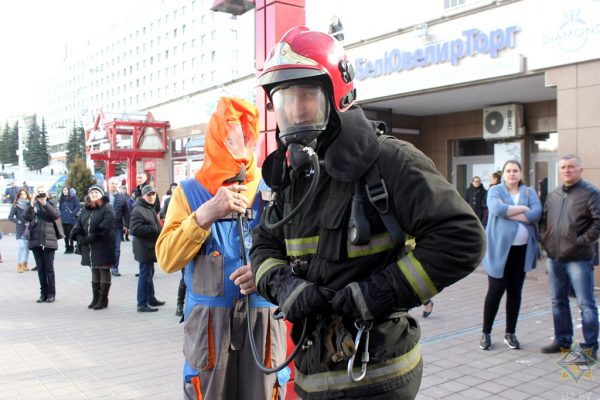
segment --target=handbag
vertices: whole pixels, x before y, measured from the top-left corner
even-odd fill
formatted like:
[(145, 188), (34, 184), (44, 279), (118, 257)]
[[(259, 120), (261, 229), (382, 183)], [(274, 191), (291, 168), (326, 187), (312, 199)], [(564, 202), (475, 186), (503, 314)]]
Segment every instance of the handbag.
[(25, 229), (23, 233), (20, 238), (21, 239), (28, 241), (30, 240), (30, 225), (28, 221), (26, 224), (25, 222)]
[(59, 218), (55, 220), (53, 220), (53, 224), (57, 240), (63, 239), (64, 237), (64, 232), (62, 228), (62, 226), (61, 219)]

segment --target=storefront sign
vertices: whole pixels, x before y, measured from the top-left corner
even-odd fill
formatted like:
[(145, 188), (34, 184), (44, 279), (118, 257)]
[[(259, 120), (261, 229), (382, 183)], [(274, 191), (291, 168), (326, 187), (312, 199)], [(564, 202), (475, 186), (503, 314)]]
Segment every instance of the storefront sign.
[(600, 1), (584, 0), (558, 1), (540, 1), (538, 5), (539, 17), (531, 21), (531, 39), (529, 45), (531, 52), (528, 56), (528, 68), (533, 69), (540, 69), (590, 60), (600, 58)]
[(521, 29), (514, 25), (501, 29), (495, 29), (488, 32), (483, 32), (477, 29), (470, 29), (462, 32), (462, 37), (444, 42), (433, 44), (410, 51), (404, 51), (396, 48), (384, 51), (381, 58), (371, 59), (363, 57), (356, 57), (354, 64), (358, 81), (411, 70), (418, 67), (422, 68), (430, 66), (449, 63), (453, 66), (457, 66), (462, 59), (480, 54), (487, 54), (492, 58), (498, 57), (498, 53), (507, 48), (515, 48), (515, 34)]
[(156, 170), (156, 166), (157, 166), (156, 160), (152, 159), (153, 160), (145, 160), (143, 164), (143, 168), (145, 171), (152, 170)]

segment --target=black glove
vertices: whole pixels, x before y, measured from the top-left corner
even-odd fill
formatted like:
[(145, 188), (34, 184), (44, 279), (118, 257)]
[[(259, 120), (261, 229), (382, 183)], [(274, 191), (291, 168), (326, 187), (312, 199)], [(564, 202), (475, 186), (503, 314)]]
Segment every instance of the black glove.
[(294, 323), (303, 321), (307, 317), (314, 314), (327, 314), (329, 309), (329, 300), (334, 296), (335, 292), (299, 278), (294, 275), (291, 275), (281, 282), (281, 286), (287, 289), (281, 290), (277, 299), (280, 310), (286, 319)]
[(331, 301), (331, 306), (334, 311), (341, 315), (350, 315), (358, 320), (365, 321), (371, 320), (377, 317), (388, 315), (398, 306), (398, 300), (397, 290), (393, 285), (393, 280), (384, 272), (376, 274), (364, 281), (356, 282), (352, 282), (338, 292)]

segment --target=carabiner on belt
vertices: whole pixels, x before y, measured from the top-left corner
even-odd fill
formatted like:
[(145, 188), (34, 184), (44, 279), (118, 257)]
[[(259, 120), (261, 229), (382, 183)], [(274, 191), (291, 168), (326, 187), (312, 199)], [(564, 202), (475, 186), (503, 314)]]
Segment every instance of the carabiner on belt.
[(355, 350), (359, 350), (358, 349), (363, 333), (365, 334), (365, 343), (364, 350), (361, 355), (361, 372), (359, 376), (355, 377), (353, 373), (353, 367), (356, 353), (349, 359), (348, 364), (347, 370), (348, 376), (352, 382), (356, 383), (360, 381), (365, 378), (367, 370), (367, 365), (369, 361), (369, 340), (370, 332), (369, 332), (373, 325), (373, 320), (369, 321), (355, 321), (355, 326), (358, 330), (354, 343)]

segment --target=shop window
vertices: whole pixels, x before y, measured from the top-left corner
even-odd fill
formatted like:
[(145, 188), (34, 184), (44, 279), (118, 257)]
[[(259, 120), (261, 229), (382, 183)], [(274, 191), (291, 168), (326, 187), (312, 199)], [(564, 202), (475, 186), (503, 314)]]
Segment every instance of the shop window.
[(469, 156), (490, 155), (494, 155), (494, 142), (488, 141), (481, 139), (473, 139), (469, 140), (459, 140), (454, 142), (454, 157)]
[(536, 135), (533, 136), (532, 149), (531, 153), (543, 153), (556, 152), (558, 148), (558, 133), (548, 133), (550, 134)]

